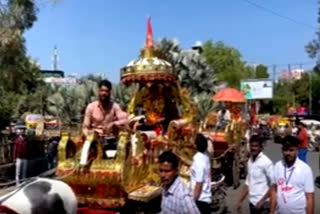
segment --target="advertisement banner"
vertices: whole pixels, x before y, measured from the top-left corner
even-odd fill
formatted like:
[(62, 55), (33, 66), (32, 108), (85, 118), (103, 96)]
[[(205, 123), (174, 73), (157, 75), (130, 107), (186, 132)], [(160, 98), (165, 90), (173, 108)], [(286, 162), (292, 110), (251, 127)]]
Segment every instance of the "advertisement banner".
[(273, 95), (273, 82), (272, 80), (264, 79), (254, 79), (252, 80), (245, 80), (241, 81), (241, 90), (245, 95), (246, 99), (250, 100), (259, 99), (272, 99)]

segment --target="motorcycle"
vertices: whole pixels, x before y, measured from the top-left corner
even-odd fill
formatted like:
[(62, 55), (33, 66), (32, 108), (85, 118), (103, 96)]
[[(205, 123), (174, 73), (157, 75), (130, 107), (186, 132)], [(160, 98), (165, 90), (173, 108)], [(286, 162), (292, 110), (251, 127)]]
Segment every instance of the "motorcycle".
[(215, 173), (212, 177), (211, 187), (212, 195), (212, 202), (210, 206), (212, 214), (221, 214), (225, 212), (227, 207), (226, 204), (226, 187), (224, 182), (225, 178), (225, 176), (221, 173)]

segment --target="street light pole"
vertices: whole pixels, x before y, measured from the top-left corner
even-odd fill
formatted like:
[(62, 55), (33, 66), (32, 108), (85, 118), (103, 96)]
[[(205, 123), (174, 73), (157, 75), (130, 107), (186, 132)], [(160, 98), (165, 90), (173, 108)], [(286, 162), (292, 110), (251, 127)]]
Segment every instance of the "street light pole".
[(312, 112), (312, 71), (309, 71), (308, 78), (309, 76), (309, 113), (311, 116)]
[(254, 64), (253, 63), (254, 75), (253, 73), (254, 77), (255, 79), (256, 77), (256, 66), (258, 65)]

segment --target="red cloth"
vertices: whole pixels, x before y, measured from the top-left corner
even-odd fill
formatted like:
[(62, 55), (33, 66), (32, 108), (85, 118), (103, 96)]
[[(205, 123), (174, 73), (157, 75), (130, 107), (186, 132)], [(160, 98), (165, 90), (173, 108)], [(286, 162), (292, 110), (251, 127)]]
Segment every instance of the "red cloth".
[(0, 213), (11, 214), (18, 214), (18, 213), (6, 206), (2, 205), (0, 205)]
[(146, 44), (146, 48), (150, 49), (153, 48), (153, 37), (151, 21), (151, 17), (148, 17), (147, 24), (147, 35)]
[(300, 140), (299, 148), (307, 148), (309, 144), (309, 137), (306, 129), (305, 128), (301, 128), (303, 129), (299, 130), (298, 137), (299, 142)]
[(114, 211), (102, 210), (98, 210), (85, 207), (86, 208), (78, 208), (77, 213), (78, 214), (116, 214), (116, 212)]
[(21, 136), (18, 136), (15, 141), (15, 151), (14, 155), (15, 159), (18, 158), (23, 159), (27, 159), (27, 142), (25, 138)]

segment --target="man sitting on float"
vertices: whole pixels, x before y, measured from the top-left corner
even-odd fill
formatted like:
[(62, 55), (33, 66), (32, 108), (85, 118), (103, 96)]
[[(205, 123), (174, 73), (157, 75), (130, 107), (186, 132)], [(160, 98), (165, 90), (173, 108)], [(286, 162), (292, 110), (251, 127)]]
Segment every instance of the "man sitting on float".
[(122, 110), (120, 106), (115, 102), (111, 100), (111, 96), (112, 86), (111, 82), (107, 80), (102, 80), (99, 84), (98, 96), (98, 100), (91, 103), (87, 106), (84, 119), (83, 126), (83, 133), (86, 138), (89, 132), (93, 131), (100, 136), (104, 136), (109, 135), (117, 136), (117, 132), (119, 128), (126, 125), (128, 121), (128, 114)]

